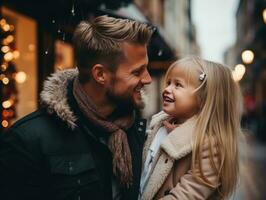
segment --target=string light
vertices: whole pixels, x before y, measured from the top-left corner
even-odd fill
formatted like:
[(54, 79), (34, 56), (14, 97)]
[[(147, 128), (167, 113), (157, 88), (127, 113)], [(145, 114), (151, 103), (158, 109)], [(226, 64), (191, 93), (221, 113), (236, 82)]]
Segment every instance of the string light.
[(246, 50), (244, 51), (243, 51), (241, 55), (242, 59), (242, 61), (246, 64), (251, 64), (253, 61), (254, 57), (254, 53), (250, 50)]
[(4, 74), (0, 74), (0, 80), (1, 80), (6, 77), (5, 76)]
[(28, 47), (29, 51), (33, 52), (34, 50), (35, 52), (35, 45), (33, 44), (29, 44)]
[(7, 110), (3, 110), (2, 114), (4, 118), (10, 117), (9, 116), (9, 112)]
[(4, 57), (5, 61), (10, 62), (14, 57), (12, 52), (9, 52), (5, 54)]
[(10, 25), (10, 31), (13, 31), (14, 30), (14, 26), (12, 25)]
[(9, 124), (7, 120), (3, 120), (2, 123), (1, 123), (4, 128), (8, 127)]
[(235, 68), (232, 72), (233, 79), (237, 82), (241, 80), (243, 77), (245, 73), (246, 69), (246, 67), (242, 64), (237, 64), (235, 67)]
[(2, 50), (3, 53), (7, 53), (10, 49), (10, 47), (8, 46), (2, 46), (1, 50)]
[(266, 8), (264, 8), (263, 12), (262, 16), (263, 14), (263, 18), (265, 24), (266, 22)]
[(3, 64), (1, 66), (1, 71), (6, 71), (7, 67), (7, 65)]
[(13, 42), (14, 40), (14, 36), (12, 35), (8, 35), (6, 39), (5, 40), (9, 43)]
[(3, 27), (6, 23), (6, 20), (5, 19), (1, 19), (0, 21), (0, 25)]
[(2, 79), (3, 84), (6, 85), (9, 83), (9, 79), (6, 77)]
[(21, 71), (17, 73), (16, 72), (15, 78), (17, 82), (21, 84), (25, 82), (27, 77), (26, 73), (22, 71)]
[(6, 109), (11, 107), (13, 103), (11, 100), (7, 100), (3, 102), (2, 103), (3, 108), (5, 108)]
[(8, 24), (4, 24), (6, 25), (2, 26), (2, 29), (6, 32), (10, 30), (10, 25)]
[(19, 58), (20, 54), (21, 53), (17, 50), (15, 50), (14, 52), (13, 50), (13, 55), (14, 59), (15, 59)]
[[(2, 74), (0, 74), (0, 83), (3, 83), (1, 91), (1, 100), (2, 104), (1, 113), (1, 122), (2, 128), (6, 128), (10, 125), (10, 121), (15, 115), (14, 105), (17, 101), (17, 93), (16, 89), (15, 84), (12, 83), (16, 81), (16, 74), (14, 66), (14, 64), (10, 62), (14, 59), (19, 58), (20, 54), (21, 53), (17, 50), (12, 51), (14, 47), (13, 43), (15, 39), (13, 34), (12, 32), (16, 28), (12, 25), (8, 24), (6, 20), (3, 18), (1, 19), (0, 20), (0, 29), (2, 30), (3, 34), (1, 34), (1, 46), (0, 51), (2, 54), (2, 58), (0, 66), (0, 70), (2, 71)], [(20, 73), (19, 78), (20, 76), (19, 81), (23, 82), (23, 75), (22, 73), (22, 77)], [(6, 70), (9, 69), (8, 73)], [(26, 80), (24, 76), (24, 81)], [(3, 130), (1, 129), (0, 129), (1, 132)], [(11, 67), (10, 69), (7, 67)], [(12, 84), (9, 83), (11, 82)]]

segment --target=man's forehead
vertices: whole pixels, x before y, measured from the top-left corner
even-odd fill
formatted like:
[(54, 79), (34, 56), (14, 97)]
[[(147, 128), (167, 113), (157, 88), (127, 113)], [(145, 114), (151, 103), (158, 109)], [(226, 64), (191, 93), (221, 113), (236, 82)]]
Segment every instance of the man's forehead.
[(139, 67), (144, 65), (148, 65), (148, 61), (147, 48), (145, 44), (141, 44), (129, 43), (124, 42), (122, 45), (123, 56), (121, 60), (121, 64), (131, 66), (131, 68)]
[(143, 57), (147, 55), (147, 46), (145, 44), (141, 44), (133, 43), (123, 42), (125, 43), (122, 43), (123, 52), (126, 58), (134, 56), (137, 57)]

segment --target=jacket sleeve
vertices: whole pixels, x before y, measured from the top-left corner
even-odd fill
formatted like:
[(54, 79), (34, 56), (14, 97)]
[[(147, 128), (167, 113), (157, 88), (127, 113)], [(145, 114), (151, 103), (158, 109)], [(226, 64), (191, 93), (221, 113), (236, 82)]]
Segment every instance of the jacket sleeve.
[[(208, 149), (208, 145), (204, 145), (202, 156), (202, 169), (203, 173), (207, 179), (208, 180), (216, 187), (212, 188), (208, 186), (207, 186), (197, 180), (194, 176), (191, 169), (185, 174), (181, 177), (179, 182), (178, 183), (167, 195), (160, 199), (163, 200), (205, 200), (209, 198), (210, 196), (214, 194), (215, 190), (220, 184), (218, 177), (211, 165), (210, 157), (210, 153)], [(218, 159), (217, 152), (214, 152), (214, 162), (217, 167), (218, 164)], [(197, 163), (195, 171), (197, 176), (199, 176), (199, 166)]]
[(26, 199), (30, 200), (37, 199), (44, 199), (45, 193), (41, 189), (42, 187), (35, 177), (42, 174), (39, 170), (39, 165), (35, 164), (37, 163), (34, 151), (36, 152), (37, 150), (30, 149), (32, 148), (31, 142), (17, 134), (14, 130), (10, 130), (10, 131), (2, 135), (0, 139), (0, 193), (1, 199), (9, 200)]

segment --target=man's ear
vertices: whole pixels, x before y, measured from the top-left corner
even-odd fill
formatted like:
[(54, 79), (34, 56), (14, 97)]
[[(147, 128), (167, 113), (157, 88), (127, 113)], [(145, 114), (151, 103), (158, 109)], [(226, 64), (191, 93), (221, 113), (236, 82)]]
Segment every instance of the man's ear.
[(107, 78), (107, 73), (108, 71), (104, 65), (100, 64), (95, 64), (92, 68), (92, 76), (95, 81), (100, 84), (104, 84), (106, 82)]

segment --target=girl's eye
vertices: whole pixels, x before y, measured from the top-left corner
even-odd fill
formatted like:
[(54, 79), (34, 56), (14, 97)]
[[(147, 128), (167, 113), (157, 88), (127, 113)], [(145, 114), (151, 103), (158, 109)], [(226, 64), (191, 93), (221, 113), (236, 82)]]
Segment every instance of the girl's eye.
[(168, 86), (172, 83), (169, 81), (167, 81), (166, 84)]
[(175, 85), (177, 87), (182, 87), (182, 85), (180, 83), (176, 82)]

